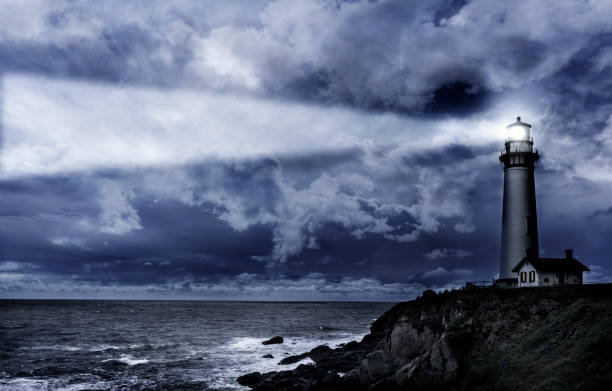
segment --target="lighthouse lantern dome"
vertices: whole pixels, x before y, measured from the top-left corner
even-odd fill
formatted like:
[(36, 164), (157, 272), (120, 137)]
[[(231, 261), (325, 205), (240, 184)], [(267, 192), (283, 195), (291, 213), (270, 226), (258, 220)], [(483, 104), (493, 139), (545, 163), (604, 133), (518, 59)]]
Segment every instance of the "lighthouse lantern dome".
[(517, 117), (517, 121), (507, 126), (507, 141), (531, 141), (530, 135), (530, 131), (531, 125), (526, 123), (522, 122), (520, 117)]

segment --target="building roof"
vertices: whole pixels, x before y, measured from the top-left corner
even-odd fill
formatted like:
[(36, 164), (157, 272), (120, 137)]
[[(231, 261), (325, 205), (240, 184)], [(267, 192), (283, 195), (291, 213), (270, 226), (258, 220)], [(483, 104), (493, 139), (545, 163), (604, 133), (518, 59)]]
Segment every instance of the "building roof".
[(566, 271), (567, 272), (575, 272), (590, 271), (590, 269), (574, 258), (550, 258), (528, 257), (524, 257), (512, 270), (512, 272), (518, 272), (523, 265), (528, 262), (528, 263), (532, 264), (537, 271), (554, 272)]
[(533, 127), (529, 124), (521, 121), (521, 117), (519, 116), (518, 115), (516, 122), (513, 123), (507, 126), (507, 128), (509, 128), (515, 126), (521, 126), (530, 128)]

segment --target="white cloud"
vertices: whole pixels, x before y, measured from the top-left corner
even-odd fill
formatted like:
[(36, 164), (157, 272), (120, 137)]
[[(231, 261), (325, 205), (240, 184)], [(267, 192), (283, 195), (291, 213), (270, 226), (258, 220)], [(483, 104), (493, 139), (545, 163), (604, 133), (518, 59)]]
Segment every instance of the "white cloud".
[[(556, 74), (594, 36), (610, 28), (608, 15), (612, 10), (609, 3), (541, 1), (518, 1), (511, 4), (479, 0), (469, 2), (455, 15), (441, 22), (442, 27), (434, 25), (433, 16), (436, 5), (429, 2), (409, 2), (410, 13), (389, 14), (390, 2), (373, 2), (361, 1), (338, 4), (315, 0), (294, 1), (278, 0), (270, 3), (259, 16), (260, 26), (222, 26), (198, 38), (193, 48), (197, 58), (190, 65), (196, 74), (218, 87), (239, 87), (264, 91), (281, 90), (293, 81), (309, 75), (307, 71), (323, 71), (327, 77), (328, 85), (320, 86), (319, 94), (341, 102), (348, 95), (359, 105), (370, 105), (377, 101), (411, 109), (422, 107), (441, 82), (463, 80), (495, 90), (518, 88)], [(380, 20), (385, 20), (385, 30), (379, 27)], [(471, 64), (478, 64), (477, 71)]]
[[(2, 95), (3, 141), (0, 171), (2, 177), (48, 174), (99, 168), (175, 165), (208, 159), (231, 159), (273, 155), (290, 155), (358, 148), (367, 151), (398, 145), (397, 153), (408, 153), (458, 143), (470, 145), (485, 145), (493, 141), (503, 142), (503, 129), (508, 121), (508, 102), (501, 102), (486, 114), (463, 119), (424, 120), (387, 113), (369, 113), (342, 108), (317, 106), (261, 99), (252, 97), (180, 90), (115, 87), (99, 84), (10, 74), (4, 76)], [(368, 155), (369, 163), (383, 173), (394, 168)]]
[(25, 266), (32, 267), (33, 265), (21, 263), (22, 262), (6, 261), (2, 261), (4, 262), (0, 262), (0, 272), (14, 272), (21, 269)]
[(86, 245), (86, 241), (82, 239), (66, 237), (67, 236), (63, 236), (61, 237), (56, 237), (51, 239), (50, 242), (55, 245), (65, 247), (72, 246), (87, 250), (89, 250), (89, 249)]
[(423, 254), (425, 257), (431, 260), (441, 259), (446, 257), (447, 255), (447, 249), (435, 249), (431, 251), (431, 252)]
[[(282, 195), (282, 202), (276, 206), (277, 224), (275, 230), (273, 257), (284, 261), (288, 256), (298, 254), (306, 244), (312, 241), (314, 236), (324, 223), (336, 223), (351, 231), (354, 237), (360, 238), (366, 233), (376, 233), (380, 234), (393, 231), (393, 227), (388, 224), (386, 218), (374, 215), (362, 209), (360, 202), (360, 197), (346, 193), (341, 189), (343, 185), (354, 186), (356, 182), (356, 175), (343, 175), (336, 177), (323, 173), (319, 178), (310, 183), (309, 187), (298, 191), (285, 180), (281, 180), (278, 184)], [(360, 178), (367, 189), (372, 189), (369, 181), (365, 178)]]
[[(258, 199), (252, 199), (252, 194), (233, 191), (217, 183), (214, 191), (206, 191), (200, 199), (223, 207), (217, 211), (218, 217), (231, 225), (234, 229), (243, 230), (255, 224), (272, 224), (274, 228), (272, 259), (283, 261), (288, 257), (298, 254), (306, 247), (316, 247), (318, 230), (327, 224), (334, 223), (351, 232), (356, 239), (363, 238), (365, 234), (377, 234), (389, 239), (402, 242), (416, 240), (421, 232), (436, 232), (440, 226), (440, 219), (452, 217), (469, 218), (470, 214), (469, 208), (464, 204), (464, 196), (458, 191), (450, 191), (437, 194), (434, 201), (427, 197), (418, 197), (415, 203), (406, 206), (395, 202), (400, 200), (396, 200), (386, 194), (387, 201), (382, 201), (374, 197), (376, 192), (372, 181), (366, 177), (355, 174), (340, 174), (333, 176), (325, 172), (304, 188), (297, 188), (284, 176), (281, 167), (276, 167), (269, 174), (278, 193), (276, 201), (269, 208), (259, 205), (254, 213), (249, 208), (250, 203), (262, 201)], [(403, 224), (395, 225), (389, 224), (389, 218), (395, 217), (404, 212), (416, 220), (414, 226), (406, 233)], [(432, 174), (428, 176), (428, 183), (417, 184), (419, 194), (423, 194), (426, 187), (435, 181)], [(437, 202), (439, 207), (430, 209), (429, 202)], [(423, 214), (422, 208), (427, 208), (427, 212)]]
[(443, 248), (439, 249), (434, 249), (427, 253), (423, 254), (424, 257), (431, 260), (443, 259), (449, 256), (453, 256), (457, 258), (463, 258), (472, 255), (472, 252), (466, 250), (460, 249), (452, 249)]
[[(422, 232), (435, 233), (450, 218), (464, 220), (471, 220), (471, 211), (464, 193), (469, 189), (469, 181), (462, 181), (453, 191), (445, 191), (441, 184), (445, 172), (428, 171), (428, 175), (417, 175), (423, 168), (413, 167), (417, 182), (406, 188), (390, 189), (378, 188), (377, 168), (358, 160), (351, 174), (342, 169), (323, 173), (298, 186), (283, 169), (281, 161), (254, 160), (210, 161), (193, 172), (187, 167), (161, 169), (137, 170), (114, 177), (87, 176), (97, 190), (100, 212), (97, 219), (88, 219), (86, 224), (79, 224), (78, 230), (100, 229), (104, 233), (121, 235), (143, 228), (138, 211), (133, 204), (134, 198), (173, 199), (192, 207), (206, 208), (237, 231), (243, 231), (257, 225), (268, 225), (272, 231), (273, 248), (267, 260), (283, 261), (307, 248), (314, 249), (318, 247), (320, 230), (331, 224), (340, 226), (358, 240), (369, 234), (380, 235), (388, 239), (403, 242), (416, 240)], [(390, 159), (388, 154), (379, 154), (379, 160)]]
[[(361, 111), (267, 100), (256, 97), (197, 91), (126, 87), (8, 74), (3, 79), (3, 146), (0, 171), (3, 177), (63, 173), (103, 168), (159, 167), (205, 161), (235, 161), (265, 156), (298, 155), (354, 149), (363, 152), (362, 165), (353, 176), (325, 173), (297, 186), (280, 168), (271, 173), (279, 198), (271, 206), (254, 209), (243, 195), (213, 183), (203, 193), (181, 169), (164, 171), (168, 176), (147, 175), (142, 189), (108, 182), (100, 185), (100, 214), (97, 222), (84, 221), (84, 225), (96, 224), (103, 232), (121, 235), (143, 227), (132, 199), (145, 190), (192, 205), (213, 204), (217, 216), (239, 231), (257, 224), (273, 225), (274, 258), (282, 260), (318, 243), (317, 230), (328, 223), (340, 224), (358, 238), (374, 233), (403, 243), (417, 240), (422, 233), (436, 233), (448, 219), (457, 219), (452, 228), (459, 233), (472, 233), (475, 229), (466, 193), (476, 179), (483, 160), (440, 168), (406, 167), (401, 160), (413, 154), (453, 144), (483, 146), (496, 141), (501, 147), (509, 112), (520, 112), (537, 126), (552, 113), (537, 98), (517, 92), (496, 100), (488, 112), (458, 119), (423, 120), (390, 113), (365, 113)], [(275, 1), (257, 17), (258, 24), (219, 23), (209, 32), (197, 31), (176, 19), (167, 24), (169, 41), (192, 45), (196, 55), (188, 67), (202, 78), (200, 86), (260, 93), (284, 89), (283, 85), (316, 70), (341, 69), (328, 87), (327, 96), (349, 92), (355, 96), (357, 104), (372, 97), (387, 102), (397, 101), (406, 107), (420, 106), (430, 95), (432, 72), (440, 72), (439, 65), (454, 65), (460, 48), (460, 62), (482, 64), (484, 83), (498, 89), (513, 88), (548, 76), (557, 71), (590, 36), (608, 22), (600, 14), (606, 6), (587, 7), (575, 3), (549, 7), (520, 2), (514, 7), (474, 0), (439, 27), (417, 16), (432, 14), (419, 3), (404, 22), (388, 21), (401, 50), (379, 52), (383, 67), (359, 66), (360, 55), (343, 59), (340, 54), (360, 52), (350, 48), (355, 39), (343, 40), (348, 27), (367, 26), (386, 4), (359, 2), (335, 5), (314, 1), (295, 2)], [(512, 41), (555, 49), (553, 54), (534, 64), (526, 76), (498, 60), (511, 45), (489, 46), (495, 40)], [(611, 165), (604, 150), (573, 171), (576, 176), (608, 181)], [(58, 41), (97, 35), (95, 25), (84, 31), (75, 14), (69, 14), (60, 32), (47, 38)], [(560, 138), (550, 142), (545, 164), (553, 165), (567, 157)], [(33, 21), (23, 21), (27, 35), (11, 37), (15, 40), (35, 39), (42, 16), (31, 15)], [(415, 176), (403, 189), (391, 188), (383, 181), (408, 171)], [(512, 21), (523, 20), (525, 12), (541, 23), (520, 29), (527, 41), (520, 41)], [(413, 224), (400, 227), (388, 222), (402, 212), (414, 219)], [(373, 34), (364, 43), (364, 50), (378, 48), (382, 38)], [(127, 12), (126, 20), (144, 28), (146, 24), (138, 13)], [(603, 50), (594, 60), (599, 70), (608, 67)], [(555, 21), (571, 14), (579, 15), (563, 26)], [(560, 38), (567, 30), (575, 35), (567, 45)], [(605, 129), (598, 140), (607, 147)], [(364, 208), (363, 204), (374, 205), (374, 211)], [(50, 12), (47, 8), (40, 13), (46, 18)]]
[(99, 201), (101, 209), (101, 213), (99, 217), (100, 223), (100, 229), (102, 232), (116, 235), (121, 235), (143, 228), (140, 222), (140, 218), (135, 208), (131, 205), (130, 201), (134, 196), (131, 188), (126, 188), (125, 185), (116, 181), (105, 180), (100, 183), (100, 196)]
[[(6, 41), (26, 41), (51, 44), (62, 46), (83, 40), (100, 38), (114, 28), (131, 25), (146, 29), (153, 27), (150, 32), (168, 46), (180, 44), (196, 27), (209, 26), (213, 27), (238, 22), (255, 22), (258, 11), (263, 7), (264, 0), (252, 0), (247, 6), (241, 1), (226, 0), (221, 4), (215, 1), (188, 1), (179, 0), (171, 2), (161, 1), (150, 1), (145, 4), (111, 0), (104, 3), (76, 3), (69, 0), (57, 0), (52, 2), (44, 0), (22, 0), (17, 2), (4, 1), (0, 10), (0, 36)], [(198, 15), (202, 20), (191, 21), (192, 26), (187, 25), (179, 16), (184, 15)], [(159, 33), (154, 29), (161, 29), (164, 33)]]
[(5, 40), (21, 40), (44, 39), (45, 25), (45, 19), (52, 10), (52, 4), (44, 0), (26, 0), (17, 2), (3, 1), (0, 11), (0, 36)]
[[(0, 11), (0, 35), (6, 43), (27, 43), (46, 47), (107, 48), (108, 41), (119, 44), (136, 36), (130, 50), (118, 56), (118, 77), (129, 81), (150, 82), (227, 91), (300, 96), (302, 82), (314, 79), (309, 87), (319, 100), (354, 104), (360, 107), (383, 105), (417, 111), (430, 101), (433, 91), (447, 82), (465, 81), (474, 85), (473, 90), (485, 89), (503, 91), (521, 88), (543, 80), (558, 73), (599, 34), (610, 30), (609, 15), (612, 7), (609, 2), (516, 1), (511, 4), (481, 0), (470, 1), (438, 25), (434, 24), (434, 14), (445, 2), (360, 1), (339, 3), (316, 0), (291, 1), (287, 0), (238, 2), (193, 1), (136, 3), (115, 1), (108, 5), (86, 2), (24, 0), (7, 4)], [(603, 70), (609, 65), (605, 50), (601, 50), (591, 61), (596, 69)], [(76, 54), (74, 61), (85, 68), (92, 66)], [(168, 66), (163, 75), (159, 72), (160, 63)]]
[[(237, 230), (244, 230), (256, 224), (272, 224), (274, 234), (273, 258), (283, 260), (308, 246), (315, 247), (317, 230), (328, 223), (340, 224), (358, 239), (371, 232), (399, 242), (415, 241), (422, 232), (435, 233), (445, 218), (460, 218), (454, 229), (461, 233), (472, 232), (471, 213), (464, 193), (476, 176), (472, 169), (461, 162), (441, 170), (417, 166), (406, 168), (403, 158), (460, 141), (481, 145), (504, 138), (498, 118), (503, 111), (501, 106), (487, 115), (464, 119), (430, 120), (413, 119), (388, 113), (374, 114), (338, 108), (327, 108), (233, 96), (175, 90), (167, 91), (137, 88), (115, 88), (94, 84), (13, 75), (5, 78), (3, 116), (5, 123), (1, 169), (4, 177), (90, 171), (97, 168), (120, 168), (139, 173), (137, 167), (162, 167), (170, 165), (176, 169), (160, 169), (124, 184), (121, 179), (92, 180), (99, 189), (100, 214), (97, 221), (82, 220), (82, 227), (98, 227), (102, 232), (121, 235), (143, 227), (131, 200), (141, 193), (176, 199), (190, 206), (212, 203), (217, 216)], [(226, 172), (220, 171), (205, 184), (197, 183), (181, 165), (192, 162), (206, 162), (210, 165), (232, 165), (237, 168), (257, 161), (258, 156), (296, 156), (325, 151), (331, 153), (347, 150), (361, 151), (363, 157), (353, 173), (323, 173), (300, 187), (279, 166), (265, 173), (279, 198), (268, 206), (254, 206), (249, 196), (224, 183)], [(379, 188), (379, 181), (392, 181), (398, 174), (414, 176), (414, 182), (390, 191)], [(414, 226), (401, 228), (388, 223), (388, 219), (403, 213), (415, 219)], [(406, 193), (415, 193), (414, 197), (404, 198)]]
[(449, 271), (442, 267), (437, 267), (436, 269), (425, 272), (423, 275), (424, 278), (436, 278), (434, 279), (447, 277), (451, 274), (450, 273)]
[[(1, 159), (3, 176), (46, 174), (103, 167), (178, 164), (210, 158), (250, 157), (275, 153), (287, 154), (340, 149), (359, 146), (372, 128), (376, 128), (379, 117), (342, 109), (329, 109), (243, 97), (176, 90), (168, 91), (159, 90), (114, 88), (97, 84), (51, 80), (37, 77), (11, 76), (5, 78), (3, 85), (3, 151)], [(345, 123), (353, 123), (357, 125), (346, 130)]]
[(579, 164), (575, 164), (573, 171), (574, 175), (594, 181), (612, 184), (612, 114), (607, 119), (606, 125), (601, 131), (594, 136), (595, 141), (600, 142), (600, 148), (596, 151), (591, 145), (591, 148), (585, 148), (579, 146), (578, 140), (572, 140), (574, 145), (569, 146), (587, 156), (579, 156), (583, 159)]
[[(253, 28), (249, 28), (246, 33), (229, 26), (223, 26), (214, 30), (204, 39), (193, 38), (193, 49), (196, 54), (195, 57), (189, 65), (195, 73), (200, 73), (201, 77), (207, 79), (208, 83), (214, 87), (221, 88), (228, 86), (250, 90), (254, 90), (261, 87), (257, 71), (254, 66), (240, 57), (234, 54), (234, 50), (248, 50), (255, 58), (260, 53), (270, 50), (266, 47), (257, 47), (260, 40), (261, 33)], [(248, 39), (244, 38), (245, 33), (249, 35)]]

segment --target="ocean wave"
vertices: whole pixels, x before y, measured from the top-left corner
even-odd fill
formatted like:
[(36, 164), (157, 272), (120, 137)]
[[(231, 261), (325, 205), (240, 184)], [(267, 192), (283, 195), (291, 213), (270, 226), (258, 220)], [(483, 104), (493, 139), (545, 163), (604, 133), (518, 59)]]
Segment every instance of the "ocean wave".
[(20, 377), (7, 380), (0, 380), (0, 391), (39, 391), (43, 390), (72, 391), (80, 391), (86, 389), (108, 389), (113, 386), (107, 382), (102, 381), (86, 382), (79, 382), (75, 385), (71, 380), (59, 379), (51, 380), (27, 378), (18, 378)]
[(285, 338), (282, 344), (263, 345), (262, 343), (267, 338), (245, 337), (237, 337), (232, 339), (220, 348), (225, 350), (236, 351), (252, 351), (287, 350), (287, 346), (293, 351), (300, 350), (296, 353), (302, 353), (310, 350), (319, 345), (326, 345), (333, 348), (353, 340), (360, 340), (364, 334), (342, 334), (331, 338), (319, 337), (321, 338), (299, 337), (291, 337)]
[[(107, 302), (100, 316), (92, 312), (91, 326), (84, 329), (76, 324), (67, 324), (56, 317), (58, 309), (77, 314), (73, 307), (85, 306), (89, 308), (93, 303), (68, 303), (61, 301), (48, 308), (31, 308), (20, 312), (12, 324), (28, 324), (23, 331), (14, 331), (14, 348), (20, 352), (9, 351), (0, 356), (0, 391), (35, 390), (48, 390), (75, 391), (85, 389), (119, 390), (123, 386), (141, 389), (246, 390), (234, 380), (243, 374), (256, 371), (263, 372), (288, 370), (303, 364), (313, 364), (308, 358), (290, 365), (277, 365), (283, 358), (307, 352), (317, 346), (325, 344), (332, 348), (352, 340), (359, 340), (368, 330), (369, 320), (381, 311), (359, 304), (318, 304), (204, 303), (159, 303), (154, 306), (144, 303), (140, 315), (130, 319), (120, 333), (107, 333), (116, 326), (115, 313), (124, 313), (125, 302)], [(282, 345), (262, 345), (263, 340), (279, 334), (286, 339)], [(361, 309), (357, 313), (343, 312), (344, 316), (337, 319), (333, 315), (347, 307)], [(40, 330), (42, 323), (46, 327), (43, 335)], [(16, 302), (15, 308), (20, 309), (24, 306)]]
[(121, 346), (106, 344), (101, 344), (89, 348), (88, 350), (91, 352), (105, 351), (112, 350), (119, 350), (126, 349), (126, 347), (125, 346)]
[(146, 359), (136, 359), (131, 357), (127, 355), (123, 355), (119, 358), (114, 358), (103, 360), (101, 361), (104, 362), (118, 362), (131, 366), (143, 364), (150, 362), (150, 360)]
[(253, 337), (235, 337), (231, 341), (224, 346), (230, 350), (252, 350), (262, 346), (262, 342), (266, 339), (257, 338)]
[(143, 349), (147, 350), (156, 349), (164, 349), (168, 348), (177, 347), (181, 344), (173, 343), (155, 343), (153, 344), (141, 344), (119, 345), (103, 344), (97, 345), (88, 349), (91, 352), (103, 351), (114, 350), (138, 350)]
[(111, 350), (118, 350), (137, 349), (143, 345), (136, 345), (122, 346), (106, 344), (101, 344), (89, 347), (76, 346), (72, 345), (43, 345), (22, 347), (21, 350), (33, 351), (38, 350), (56, 350), (73, 352), (78, 351), (82, 351), (95, 352)]
[(49, 382), (45, 380), (26, 378), (15, 378), (5, 381), (0, 381), (0, 391), (13, 391), (17, 390), (24, 391), (32, 391), (47, 390)]
[[(261, 343), (268, 338), (246, 337), (235, 337), (226, 343), (211, 350), (210, 355), (217, 362), (227, 364), (211, 370), (209, 385), (215, 389), (249, 389), (238, 385), (235, 381), (238, 376), (251, 372), (267, 372), (293, 369), (300, 365), (311, 365), (315, 362), (308, 357), (293, 364), (285, 365), (277, 365), (282, 358), (307, 352), (320, 345), (325, 345), (334, 348), (344, 343), (363, 338), (363, 334), (341, 334), (331, 338), (319, 337), (315, 338), (309, 337), (285, 337), (283, 344), (265, 345)], [(267, 354), (271, 354), (274, 358), (262, 358)]]
[(39, 346), (34, 346), (22, 347), (21, 350), (29, 350), (31, 351), (36, 350), (52, 350), (73, 351), (77, 351), (82, 350), (82, 348), (74, 346), (68, 345), (37, 345)]

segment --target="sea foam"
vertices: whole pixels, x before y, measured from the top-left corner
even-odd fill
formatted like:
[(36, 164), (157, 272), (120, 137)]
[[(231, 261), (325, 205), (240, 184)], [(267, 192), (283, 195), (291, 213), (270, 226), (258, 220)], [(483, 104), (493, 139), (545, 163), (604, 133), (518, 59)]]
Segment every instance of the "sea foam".
[(114, 361), (122, 363), (127, 365), (130, 366), (138, 365), (147, 363), (150, 361), (147, 359), (135, 359), (131, 357), (126, 355), (123, 355), (119, 358), (114, 358), (103, 360), (101, 361), (103, 362), (107, 362)]

